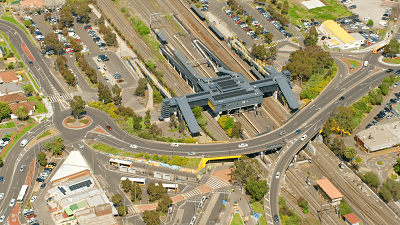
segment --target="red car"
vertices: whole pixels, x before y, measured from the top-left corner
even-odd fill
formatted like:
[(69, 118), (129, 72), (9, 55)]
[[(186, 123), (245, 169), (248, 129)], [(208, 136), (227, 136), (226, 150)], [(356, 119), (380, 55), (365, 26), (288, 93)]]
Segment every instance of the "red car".
[(251, 29), (247, 27), (246, 29), (245, 27), (245, 31), (247, 31), (251, 30)]
[(236, 16), (235, 14), (232, 14), (231, 17), (232, 18)]
[(238, 24), (242, 22), (243, 21), (239, 20), (236, 22)]
[(112, 130), (111, 126), (107, 125), (106, 128), (111, 131), (112, 131)]
[(75, 40), (81, 42), (81, 39), (77, 39)]

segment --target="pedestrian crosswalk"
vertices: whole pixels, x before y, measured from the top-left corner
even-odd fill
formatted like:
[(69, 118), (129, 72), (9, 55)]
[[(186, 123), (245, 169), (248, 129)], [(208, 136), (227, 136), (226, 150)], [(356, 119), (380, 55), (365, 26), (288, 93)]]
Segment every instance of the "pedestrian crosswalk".
[(135, 205), (129, 205), (128, 208), (128, 214), (133, 214), (140, 213), (138, 209), (137, 209)]
[(186, 199), (194, 196), (202, 194), (201, 193), (197, 188), (188, 192), (184, 193), (184, 196)]
[(69, 93), (64, 93), (60, 94), (56, 94), (51, 96), (48, 96), (48, 98), (49, 102), (53, 103), (54, 102), (58, 102), (62, 100), (69, 100), (73, 98), (73, 96)]
[[(275, 40), (275, 42), (280, 43), (280, 42), (289, 41), (289, 38), (285, 38), (283, 39)], [(295, 38), (299, 39), (299, 37), (292, 37)]]
[(228, 184), (220, 179), (216, 177), (212, 176), (210, 176), (210, 177), (206, 183), (206, 185), (207, 185), (213, 189), (219, 189), (223, 187), (228, 186)]

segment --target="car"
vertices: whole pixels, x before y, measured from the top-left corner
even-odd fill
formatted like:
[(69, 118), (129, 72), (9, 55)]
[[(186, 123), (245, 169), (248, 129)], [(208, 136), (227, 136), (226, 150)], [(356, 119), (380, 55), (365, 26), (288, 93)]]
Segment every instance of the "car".
[(4, 178), (2, 177), (4, 176), (0, 176), (0, 182), (2, 182)]
[(30, 202), (34, 202), (37, 198), (36, 194), (35, 196), (33, 196), (30, 200)]
[(13, 207), (15, 205), (16, 201), (16, 199), (12, 199), (9, 205), (11, 207)]
[(0, 193), (0, 200), (4, 198), (4, 193)]
[(301, 138), (301, 141), (304, 141), (307, 137), (306, 133), (305, 136), (304, 134)]
[(302, 131), (299, 129), (297, 130), (296, 130), (294, 134), (298, 134)]
[(111, 131), (112, 131), (112, 130), (111, 126), (107, 125), (106, 128)]
[(370, 129), (368, 128), (372, 127), (372, 124), (368, 124), (366, 127), (366, 129)]
[(385, 118), (390, 119), (394, 117), (394, 115), (389, 115)]
[(375, 125), (379, 125), (378, 124), (376, 120), (374, 120), (371, 122)]
[(22, 165), (20, 169), (21, 172), (25, 171), (24, 170), (24, 165)]
[(365, 21), (369, 21), (370, 18), (366, 17), (364, 17), (363, 20)]
[(399, 82), (396, 82), (393, 86), (393, 87), (397, 87), (399, 84)]
[(51, 168), (44, 168), (44, 171), (51, 173), (53, 169)]
[(37, 180), (35, 181), (40, 182), (44, 182), (45, 180), (43, 178), (39, 177), (35, 179)]
[(133, 144), (131, 144), (130, 147), (135, 149), (139, 147), (138, 146)]
[(244, 147), (248, 147), (248, 144), (246, 143), (242, 143), (238, 145), (240, 149), (241, 148)]
[(354, 9), (358, 7), (356, 5), (352, 5), (348, 8), (350, 9)]
[(278, 180), (280, 176), (280, 172), (277, 172), (275, 177), (276, 177)]
[(187, 154), (189, 155), (196, 155), (196, 152), (192, 151)]
[(341, 101), (345, 99), (345, 96), (341, 96), (339, 99), (339, 101)]
[(384, 72), (388, 73), (393, 72), (393, 69), (389, 68), (391, 69), (388, 69)]
[(10, 141), (10, 139), (8, 138), (2, 138), (2, 141), (6, 142), (4, 141)]
[(5, 220), (5, 216), (4, 215), (0, 217), (0, 222), (3, 222)]
[(53, 162), (49, 162), (48, 165), (51, 165), (55, 167), (57, 164)]
[(399, 75), (400, 73), (400, 69), (396, 71), (395, 74), (395, 75)]
[(276, 223), (279, 223), (279, 219), (278, 215), (275, 215), (274, 218)]
[(175, 148), (179, 147), (179, 144), (178, 143), (171, 143), (171, 147), (177, 147)]
[(40, 189), (44, 189), (46, 185), (46, 183), (42, 183), (42, 186), (41, 184)]

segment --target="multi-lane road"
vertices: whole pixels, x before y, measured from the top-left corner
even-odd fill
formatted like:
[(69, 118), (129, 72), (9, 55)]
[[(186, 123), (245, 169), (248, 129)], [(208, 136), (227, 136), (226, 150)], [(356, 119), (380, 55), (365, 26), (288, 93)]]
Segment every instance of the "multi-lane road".
[[(360, 57), (369, 61), (369, 65), (362, 68), (354, 74), (349, 75), (343, 63), (338, 63), (338, 75), (316, 100), (303, 109), (278, 130), (246, 141), (248, 147), (242, 149), (237, 146), (244, 141), (230, 143), (208, 144), (197, 145), (193, 144), (183, 144), (174, 149), (170, 144), (146, 140), (132, 136), (120, 129), (113, 119), (105, 113), (95, 109), (87, 109), (87, 115), (93, 119), (94, 123), (88, 127), (79, 131), (66, 129), (62, 124), (62, 120), (70, 114), (69, 110), (63, 111), (55, 104), (55, 113), (53, 117), (54, 125), (70, 143), (79, 140), (86, 135), (88, 131), (98, 125), (102, 127), (109, 125), (113, 126), (113, 131), (107, 131), (108, 135), (97, 135), (96, 138), (101, 141), (128, 150), (131, 143), (139, 146), (137, 151), (160, 154), (178, 155), (187, 156), (188, 152), (195, 151), (197, 155), (212, 156), (240, 155), (264, 151), (269, 146), (282, 143), (286, 144), (285, 148), (281, 151), (274, 165), (269, 180), (271, 188), (269, 193), (271, 205), (271, 215), (279, 215), (277, 201), (279, 193), (279, 187), (280, 180), (275, 178), (276, 171), (283, 174), (294, 156), (321, 128), (333, 109), (338, 106), (347, 106), (354, 102), (367, 93), (370, 87), (376, 87), (387, 74), (383, 72), (373, 72), (377, 66), (382, 68), (386, 66), (378, 65), (377, 56), (370, 53), (365, 53)], [(53, 95), (68, 94), (52, 74), (48, 64), (43, 59), (38, 49), (31, 43), (25, 33), (13, 24), (0, 20), (0, 29), (9, 35), (10, 39), (25, 62), (29, 61), (21, 46), (23, 40), (35, 59), (34, 64), (31, 70), (35, 77), (39, 80), (44, 92), (49, 96)], [(6, 159), (2, 169), (7, 174), (0, 190), (7, 193), (0, 208), (2, 214), (9, 215), (11, 209), (6, 206), (18, 191), (13, 188), (19, 186), (24, 179), (22, 175), (15, 178), (16, 169), (22, 164), (29, 162), (29, 154), (34, 155), (29, 150), (26, 154), (26, 162), (22, 159), (16, 164), (14, 163), (22, 149), (18, 149), (20, 143), (16, 144)], [(29, 135), (36, 135), (52, 122), (50, 120), (35, 127)], [(394, 224), (398, 222), (394, 218), (377, 218), (383, 224)], [(287, 131), (285, 136), (279, 136), (278, 132), (283, 130)], [(300, 136), (307, 134), (306, 140), (301, 141)], [(301, 129), (300, 134), (293, 134), (296, 129)], [(339, 96), (345, 96), (345, 100), (339, 101)]]

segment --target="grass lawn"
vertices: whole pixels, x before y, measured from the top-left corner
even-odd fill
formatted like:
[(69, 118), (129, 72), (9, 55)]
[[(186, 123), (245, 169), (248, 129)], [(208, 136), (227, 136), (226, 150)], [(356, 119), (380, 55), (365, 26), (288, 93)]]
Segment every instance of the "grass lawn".
[(243, 222), (241, 218), (239, 213), (236, 213), (233, 218), (231, 222), (231, 225), (243, 225)]
[(46, 113), (47, 111), (47, 110), (43, 103), (38, 103), (37, 105), (36, 103), (35, 114)]
[(8, 45), (7, 44), (5, 41), (1, 41), (0, 44), (0, 46), (4, 47)]
[(13, 146), (20, 138), (21, 137), (31, 129), (37, 125), (38, 125), (38, 123), (34, 123), (24, 128), (24, 130), (20, 133), (17, 134), (14, 138), (14, 139), (11, 144), (7, 149), (4, 155), (3, 154), (3, 159), (5, 158), (10, 149), (12, 149)]
[(46, 136), (51, 135), (51, 132), (50, 131), (46, 131), (44, 132), (40, 135), (36, 138), (39, 139), (40, 139)]
[(299, 5), (300, 3), (289, 1), (289, 10), (288, 14), (290, 17), (290, 22), (294, 25), (301, 24), (301, 19), (308, 19), (313, 18), (320, 21), (320, 22), (331, 19), (332, 20), (343, 17), (352, 15), (352, 13), (345, 7), (340, 4), (335, 0), (324, 0), (329, 5), (322, 7), (316, 8), (308, 10)]
[(42, 122), (48, 118), (46, 117), (45, 117), (40, 121)]
[(388, 63), (399, 64), (400, 64), (400, 57), (395, 57), (393, 58), (383, 58), (383, 61)]
[(11, 128), (16, 127), (15, 123), (13, 122), (9, 122), (5, 124), (0, 124), (0, 128)]
[(15, 18), (10, 15), (11, 16), (2, 16), (1, 19), (2, 19), (9, 22), (13, 23), (18, 26), (26, 33), (33, 45), (35, 45), (37, 47), (36, 43), (33, 41), (30, 35), (24, 25), (20, 24), (19, 22), (15, 20)]
[(357, 68), (358, 67), (360, 62), (356, 60), (346, 59), (345, 59), (350, 65), (354, 65), (354, 68)]
[(134, 157), (134, 153), (123, 151), (107, 145), (99, 143), (97, 143), (92, 147), (95, 149), (107, 153), (115, 155), (119, 155), (127, 157)]
[(262, 214), (262, 215), (259, 219), (260, 225), (266, 225), (267, 223), (265, 217), (265, 215), (262, 202), (254, 202), (251, 204), (254, 211), (254, 212)]
[(40, 100), (35, 96), (30, 96), (32, 97), (28, 97), (28, 101), (36, 102), (40, 102)]
[(10, 41), (8, 37), (4, 32), (0, 31), (0, 32), (3, 36), (4, 38), (8, 43), (8, 44), (11, 48), (14, 53), (14, 54), (17, 59), (21, 59), (21, 58), (15, 48)]
[(29, 72), (26, 73), (28, 74), (30, 79), (36, 88), (38, 92), (40, 92), (40, 88), (39, 87)]

